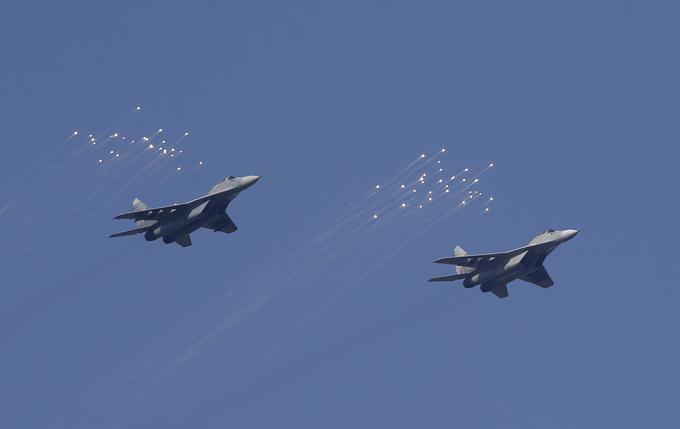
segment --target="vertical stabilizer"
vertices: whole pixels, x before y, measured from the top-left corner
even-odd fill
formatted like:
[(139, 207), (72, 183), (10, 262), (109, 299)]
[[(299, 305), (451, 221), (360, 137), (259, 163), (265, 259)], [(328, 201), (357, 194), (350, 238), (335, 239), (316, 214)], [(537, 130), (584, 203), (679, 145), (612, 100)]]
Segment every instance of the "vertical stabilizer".
[[(460, 275), (461, 274), (466, 274), (474, 271), (475, 269), (476, 268), (468, 267), (464, 267), (456, 265), (456, 273)], [(462, 247), (458, 246), (456, 246), (454, 250), (454, 257), (460, 257), (467, 256), (468, 254)]]
[[(144, 202), (137, 198), (134, 198), (132, 205), (134, 209), (134, 211), (143, 211), (148, 209), (148, 207)], [(141, 228), (148, 226), (154, 223), (153, 221), (149, 221), (139, 220), (140, 221), (136, 221), (136, 224)]]
[(134, 198), (132, 205), (134, 209), (134, 211), (142, 211), (148, 209), (148, 206), (138, 198)]

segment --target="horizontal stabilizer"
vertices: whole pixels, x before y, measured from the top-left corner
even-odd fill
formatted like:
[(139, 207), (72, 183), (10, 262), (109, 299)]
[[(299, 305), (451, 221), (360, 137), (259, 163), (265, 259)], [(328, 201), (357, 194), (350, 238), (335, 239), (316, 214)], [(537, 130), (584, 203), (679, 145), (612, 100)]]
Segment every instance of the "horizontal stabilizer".
[(140, 228), (137, 228), (121, 232), (112, 234), (110, 237), (111, 238), (134, 235), (146, 232), (149, 228), (152, 225)]
[(438, 277), (436, 277), (429, 279), (429, 282), (438, 282), (455, 281), (459, 280), (464, 279), (469, 276), (466, 274), (455, 274), (457, 275), (453, 275)]

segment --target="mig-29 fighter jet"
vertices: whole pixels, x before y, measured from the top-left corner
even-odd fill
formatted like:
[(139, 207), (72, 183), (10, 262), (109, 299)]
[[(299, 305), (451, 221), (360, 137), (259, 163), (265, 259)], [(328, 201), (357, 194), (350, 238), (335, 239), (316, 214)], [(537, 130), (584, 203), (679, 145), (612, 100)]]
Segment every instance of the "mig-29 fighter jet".
[(200, 228), (205, 228), (230, 234), (238, 229), (225, 211), (229, 203), (241, 192), (251, 186), (259, 180), (260, 176), (248, 176), (240, 177), (230, 176), (223, 179), (213, 187), (209, 193), (186, 203), (156, 208), (149, 208), (140, 200), (135, 198), (133, 202), (134, 211), (118, 215), (113, 219), (130, 219), (135, 221), (138, 227), (134, 229), (114, 234), (110, 237), (117, 237), (144, 233), (145, 239), (151, 241), (162, 238), (164, 243), (168, 244), (174, 242), (185, 248), (192, 244), (190, 234)]
[(435, 282), (463, 280), (464, 287), (469, 288), (479, 285), (482, 292), (493, 292), (499, 299), (508, 297), (507, 284), (517, 279), (532, 283), (543, 288), (548, 288), (554, 284), (543, 264), (547, 256), (560, 245), (574, 237), (579, 232), (575, 230), (555, 230), (549, 229), (531, 240), (528, 245), (503, 253), (468, 255), (459, 245), (455, 248), (453, 257), (448, 257), (435, 260), (434, 263), (456, 265), (456, 274), (454, 275), (433, 278), (428, 281)]

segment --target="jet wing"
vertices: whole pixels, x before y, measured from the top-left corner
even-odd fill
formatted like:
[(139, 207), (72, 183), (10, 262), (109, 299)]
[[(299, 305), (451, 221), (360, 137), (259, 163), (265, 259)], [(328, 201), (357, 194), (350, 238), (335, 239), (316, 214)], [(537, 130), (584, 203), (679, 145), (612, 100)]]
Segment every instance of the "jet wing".
[(477, 268), (490, 265), (503, 263), (516, 256), (526, 252), (538, 249), (550, 243), (543, 243), (539, 244), (526, 246), (511, 250), (507, 252), (482, 254), (456, 256), (441, 258), (434, 261), (436, 263), (454, 265), (465, 267)]
[(527, 251), (527, 247), (516, 249), (508, 252), (498, 253), (481, 254), (449, 257), (441, 258), (434, 261), (436, 263), (445, 264), (476, 268), (481, 266), (494, 264), (506, 261), (511, 258)]
[(218, 219), (211, 223), (204, 226), (204, 227), (212, 230), (216, 232), (232, 233), (236, 231), (237, 227), (228, 215), (224, 212)]
[(541, 267), (524, 276), (520, 277), (520, 279), (530, 283), (534, 284), (543, 288), (547, 288), (553, 286), (554, 283), (544, 266)]
[(194, 207), (197, 200), (187, 203), (168, 206), (145, 209), (146, 210), (134, 211), (117, 215), (114, 219), (130, 219), (135, 221), (146, 220), (158, 220), (168, 216), (172, 216), (176, 214), (182, 213), (187, 211)]

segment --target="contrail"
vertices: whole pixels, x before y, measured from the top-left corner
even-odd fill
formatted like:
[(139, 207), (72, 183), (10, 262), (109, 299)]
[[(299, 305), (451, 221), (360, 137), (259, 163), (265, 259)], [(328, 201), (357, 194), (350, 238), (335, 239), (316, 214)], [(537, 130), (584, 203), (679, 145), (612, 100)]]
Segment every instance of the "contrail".
[[(399, 172), (381, 184), (377, 184), (366, 197), (357, 203), (351, 204), (350, 207), (362, 206), (370, 200), (375, 207), (383, 203), (382, 199), (389, 198), (389, 191), (403, 180), (403, 176), (411, 173), (417, 167), (422, 169), (442, 155), (446, 153), (445, 147), (427, 159), (426, 154), (422, 154), (402, 168)], [(331, 225), (328, 230), (328, 233), (333, 233), (339, 229), (355, 221), (361, 216), (361, 212), (354, 212), (352, 215), (346, 214), (339, 217), (337, 223)], [(327, 233), (324, 238), (328, 236)]]
[[(306, 295), (312, 286), (325, 288), (313, 294), (303, 307), (295, 309), (301, 316), (289, 312), (283, 315), (284, 319), (297, 318), (293, 324), (283, 321), (280, 327), (281, 333), (267, 356), (272, 356), (280, 344), (300, 327), (314, 318), (339, 297), (355, 288), (381, 269), (411, 244), (448, 217), (468, 207), (470, 203), (454, 203), (453, 194), (466, 193), (468, 184), (458, 185), (458, 176), (465, 175), (465, 169), (450, 180), (442, 164), (434, 164), (435, 171), (428, 169), (418, 157), (385, 183), (379, 184), (357, 203), (351, 205), (325, 229), (321, 229), (304, 243), (250, 282), (239, 285), (215, 303), (218, 320), (201, 329), (202, 333), (169, 353), (166, 363), (152, 365), (161, 368), (153, 377), (149, 386), (142, 396), (147, 394), (212, 341), (264, 308), (282, 300)], [(417, 185), (417, 192), (401, 192), (401, 183)], [(420, 179), (424, 173), (435, 180), (425, 179), (425, 186)], [(415, 179), (404, 175), (409, 172), (420, 175)], [(402, 207), (392, 201), (401, 201), (409, 206)], [(418, 209), (418, 204), (427, 204), (426, 208)], [(479, 197), (475, 193), (471, 201)]]

